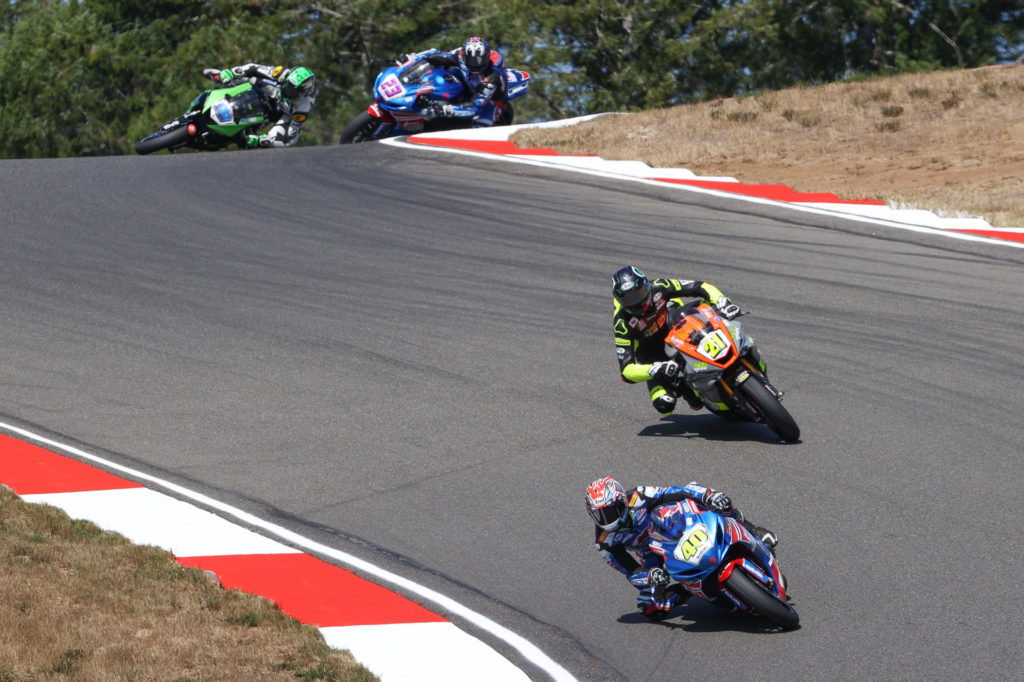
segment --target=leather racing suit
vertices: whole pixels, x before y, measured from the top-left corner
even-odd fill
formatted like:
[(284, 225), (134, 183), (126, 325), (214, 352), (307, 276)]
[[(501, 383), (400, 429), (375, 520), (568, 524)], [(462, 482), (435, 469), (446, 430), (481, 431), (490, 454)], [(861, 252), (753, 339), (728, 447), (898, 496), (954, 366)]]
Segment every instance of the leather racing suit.
[[(652, 363), (667, 360), (664, 347), (669, 328), (667, 321), (669, 303), (684, 305), (684, 298), (700, 298), (714, 305), (724, 296), (719, 289), (707, 282), (690, 280), (666, 279), (656, 279), (651, 282), (652, 311), (647, 317), (637, 317), (626, 311), (618, 302), (614, 301), (613, 326), (617, 355), (622, 381), (629, 383), (646, 381), (653, 407), (664, 416), (674, 411), (676, 397), (663, 377), (651, 377)], [(702, 403), (687, 386), (680, 384), (681, 390), (687, 392), (684, 396), (694, 409), (699, 409)]]
[[(281, 83), (289, 70), (282, 66), (265, 65), (251, 63), (230, 67), (234, 77), (229, 83), (237, 84), (246, 79), (260, 90), (272, 109), (271, 115), (275, 117), (273, 126), (264, 134), (250, 141), (251, 147), (289, 147), (296, 144), (302, 128), (314, 106), (318, 92), (318, 86), (314, 86), (311, 91), (293, 99), (283, 97), (281, 90)], [(217, 69), (207, 69), (203, 72), (209, 75)], [(225, 85), (230, 84), (218, 79)]]

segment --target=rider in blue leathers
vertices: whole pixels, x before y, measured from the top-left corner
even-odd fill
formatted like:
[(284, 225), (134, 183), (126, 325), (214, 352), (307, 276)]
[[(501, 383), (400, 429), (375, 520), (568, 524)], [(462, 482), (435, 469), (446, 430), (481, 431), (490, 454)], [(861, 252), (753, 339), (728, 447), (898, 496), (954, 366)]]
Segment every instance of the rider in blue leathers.
[(452, 118), (471, 119), (473, 127), (487, 127), (494, 124), (507, 104), (508, 81), (503, 68), (503, 58), (499, 52), (491, 49), (487, 40), (478, 36), (470, 37), (459, 49), (448, 52), (433, 50), (407, 55), (405, 59), (424, 58), (431, 64), (445, 68), (461, 82), (467, 93), (460, 102), (446, 103), (438, 106), (436, 110), (428, 112), (429, 115)]
[[(773, 551), (778, 541), (774, 533), (745, 520), (741, 512), (733, 507), (730, 498), (719, 491), (691, 482), (684, 486), (641, 486), (627, 492), (615, 478), (606, 477), (593, 481), (587, 488), (586, 505), (588, 512), (595, 521), (596, 546), (608, 564), (625, 575), (640, 592), (637, 599), (637, 609), (651, 619), (665, 618), (673, 608), (683, 602), (676, 593), (666, 593), (664, 585), (652, 580), (659, 570), (663, 574), (662, 559), (649, 548), (650, 512), (657, 506), (691, 499), (719, 514), (736, 519), (761, 540)], [(732, 608), (732, 604), (720, 603), (724, 608)]]

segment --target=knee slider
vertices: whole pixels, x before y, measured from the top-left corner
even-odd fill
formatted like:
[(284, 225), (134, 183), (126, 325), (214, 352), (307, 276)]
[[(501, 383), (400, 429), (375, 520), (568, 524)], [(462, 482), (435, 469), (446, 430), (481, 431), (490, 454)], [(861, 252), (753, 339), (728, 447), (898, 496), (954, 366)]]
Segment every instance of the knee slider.
[(676, 398), (669, 394), (664, 394), (652, 400), (653, 407), (660, 413), (664, 415), (671, 414), (674, 410), (676, 403)]

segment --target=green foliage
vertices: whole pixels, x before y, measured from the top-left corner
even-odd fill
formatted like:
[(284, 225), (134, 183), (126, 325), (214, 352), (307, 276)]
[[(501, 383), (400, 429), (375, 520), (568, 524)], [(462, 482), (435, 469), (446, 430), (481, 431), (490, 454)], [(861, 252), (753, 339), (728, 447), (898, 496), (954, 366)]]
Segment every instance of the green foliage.
[(529, 94), (515, 103), (518, 122), (613, 110), (635, 110), (882, 73), (985, 65), (1016, 58), (1024, 41), (1024, 8), (1018, 0), (722, 0), (690, 4), (667, 0), (552, 0), (548, 2), (461, 0), (422, 3), (411, 0), (147, 0), (72, 0), (68, 2), (9, 1), (0, 5), (0, 86), (0, 157), (72, 156), (131, 153), (134, 143), (184, 111), (195, 96), (210, 85), (201, 69), (251, 62), (309, 66), (317, 75), (321, 96), (299, 144), (334, 143), (340, 130), (370, 102), (374, 76), (400, 54), (426, 48), (455, 49), (468, 35), (483, 34), (505, 55), (507, 63), (533, 75)]

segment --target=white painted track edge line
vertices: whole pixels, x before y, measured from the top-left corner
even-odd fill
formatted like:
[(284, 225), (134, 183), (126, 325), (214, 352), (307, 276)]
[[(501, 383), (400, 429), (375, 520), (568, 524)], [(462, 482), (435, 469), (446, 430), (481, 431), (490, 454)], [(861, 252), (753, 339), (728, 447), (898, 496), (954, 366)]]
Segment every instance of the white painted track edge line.
[(968, 241), (1013, 248), (1024, 248), (1024, 243), (996, 239), (953, 230), (929, 227), (896, 221), (861, 216), (836, 210), (831, 210), (728, 192), (625, 175), (543, 161), (538, 158), (526, 158), (522, 155), (512, 156), (435, 145), (410, 143), (398, 138), (388, 138), (377, 141), (382, 144), (405, 148), (464, 155), (497, 160), (620, 180), (635, 182), (651, 186), (673, 189), (731, 199), (751, 203), (786, 208), (795, 211), (843, 219), (855, 222), (874, 224), (886, 227)]
[(395, 585), (456, 615), (519, 651), (526, 659), (559, 682), (575, 682), (575, 677), (531, 642), (514, 632), (442, 594), (352, 555), (316, 542), (287, 529), (268, 522), (247, 512), (184, 487), (134, 469), (118, 464), (69, 445), (64, 444), (19, 427), (0, 421), (0, 427), (31, 440), (96, 463), (139, 480), (143, 480), (224, 513), (303, 548), (329, 557), (381, 580)]

